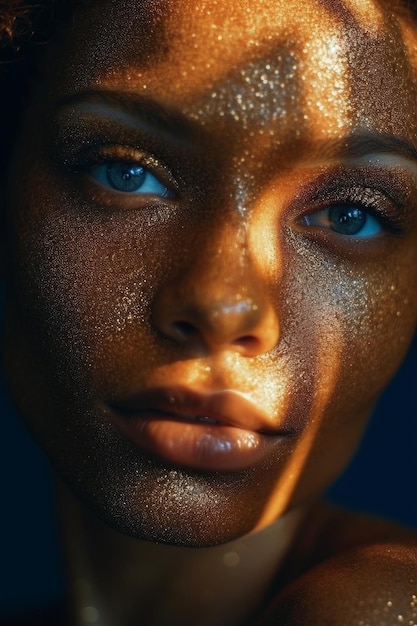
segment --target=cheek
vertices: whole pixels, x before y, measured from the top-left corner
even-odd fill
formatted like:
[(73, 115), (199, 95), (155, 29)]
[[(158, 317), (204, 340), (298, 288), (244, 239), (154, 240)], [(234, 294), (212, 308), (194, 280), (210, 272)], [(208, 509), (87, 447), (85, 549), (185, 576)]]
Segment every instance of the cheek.
[(171, 240), (177, 240), (162, 209), (128, 213), (84, 210), (82, 204), (64, 192), (55, 190), (53, 181), (46, 184), (33, 183), (32, 188), (48, 189), (48, 195), (38, 195), (35, 202), (28, 192), (21, 194), (14, 206), (16, 221), (14, 228), (14, 246), (12, 296), (34, 354), (42, 354), (55, 378), (61, 371), (63, 380), (70, 375), (74, 382), (100, 380), (104, 386), (106, 377), (114, 376), (118, 364), (121, 370), (117, 375), (124, 376), (123, 363), (138, 363), (151, 347), (152, 341), (149, 319), (155, 288), (161, 278), (161, 273), (169, 268), (172, 256)]
[[(260, 523), (260, 527), (276, 518), (292, 503), (302, 500), (322, 491), (343, 469), (354, 452), (377, 397), (398, 366), (410, 341), (415, 326), (417, 306), (416, 274), (412, 268), (416, 267), (416, 241), (407, 246), (399, 245), (398, 250), (387, 256), (383, 262), (348, 263), (310, 242), (301, 239), (292, 241), (285, 251), (286, 258), (290, 260), (282, 282), (280, 299), (282, 328), (280, 360), (286, 363), (288, 376), (286, 411), (292, 427), (298, 430), (297, 443), (282, 473), (277, 476), (276, 483)], [(282, 366), (275, 366), (275, 375)]]
[(303, 371), (308, 375), (313, 394), (318, 392), (324, 403), (341, 415), (347, 415), (362, 406), (371, 405), (398, 367), (406, 351), (415, 328), (417, 307), (416, 242), (411, 242), (409, 236), (407, 244), (395, 240), (386, 247), (386, 253), (348, 261), (337, 255), (333, 255), (313, 243), (298, 242), (293, 250), (288, 250), (289, 257), (293, 259), (285, 281), (284, 337), (299, 361), (304, 363)]

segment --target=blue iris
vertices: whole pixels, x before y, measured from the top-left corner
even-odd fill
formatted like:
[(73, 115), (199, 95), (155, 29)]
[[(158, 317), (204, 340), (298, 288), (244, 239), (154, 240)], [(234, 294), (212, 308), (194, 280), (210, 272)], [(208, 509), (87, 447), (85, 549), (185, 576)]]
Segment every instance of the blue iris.
[(161, 197), (169, 197), (169, 190), (160, 180), (147, 169), (135, 163), (115, 162), (106, 162), (92, 169), (90, 173), (93, 178), (104, 186), (123, 193), (134, 194), (144, 194), (157, 195)]
[(366, 209), (354, 205), (344, 204), (333, 205), (325, 209), (306, 216), (306, 223), (311, 226), (318, 226), (327, 228), (341, 235), (363, 238), (372, 237), (381, 232), (382, 227), (378, 220), (371, 215)]

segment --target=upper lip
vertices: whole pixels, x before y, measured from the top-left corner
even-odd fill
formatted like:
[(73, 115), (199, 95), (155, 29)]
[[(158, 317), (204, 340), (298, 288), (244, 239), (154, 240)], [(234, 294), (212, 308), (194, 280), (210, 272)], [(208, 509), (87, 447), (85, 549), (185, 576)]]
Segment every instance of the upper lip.
[(111, 403), (110, 408), (120, 413), (133, 417), (148, 416), (149, 412), (156, 412), (166, 414), (167, 418), (194, 421), (198, 421), (205, 418), (220, 425), (232, 426), (250, 431), (267, 431), (271, 432), (276, 431), (267, 415), (250, 399), (243, 393), (231, 390), (211, 391), (199, 391), (179, 386), (173, 387), (158, 387), (147, 389)]

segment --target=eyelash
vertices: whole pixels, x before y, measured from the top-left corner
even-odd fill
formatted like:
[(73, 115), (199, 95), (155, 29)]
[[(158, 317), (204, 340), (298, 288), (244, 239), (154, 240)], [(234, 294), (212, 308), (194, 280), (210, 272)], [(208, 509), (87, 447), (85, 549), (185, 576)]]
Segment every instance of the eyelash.
[[(96, 146), (91, 144), (76, 154), (71, 160), (67, 160), (66, 164), (76, 175), (81, 174), (94, 180), (105, 189), (111, 193), (126, 196), (154, 196), (166, 200), (176, 199), (178, 195), (178, 188), (168, 168), (153, 157), (143, 152), (123, 146), (103, 145)], [(112, 186), (111, 181), (107, 180), (109, 187), (103, 180), (109, 174), (103, 169), (112, 165), (125, 165), (126, 169), (141, 168), (145, 177), (153, 177), (165, 190), (164, 194), (128, 191), (119, 190)]]
[[(310, 210), (302, 215), (302, 223), (308, 227), (315, 227), (333, 231), (338, 235), (351, 238), (368, 239), (376, 237), (379, 233), (364, 236), (359, 234), (348, 234), (340, 233), (329, 225), (327, 226), (316, 223), (309, 223), (312, 217), (339, 208), (347, 210), (349, 209), (358, 210), (365, 214), (365, 220), (368, 216), (379, 224), (381, 231), (385, 231), (393, 234), (400, 234), (404, 232), (404, 218), (398, 209), (398, 204), (386, 193), (377, 189), (373, 189), (368, 187), (360, 188), (355, 188), (342, 191), (337, 191), (329, 202), (321, 201), (315, 211)], [(326, 195), (330, 195), (328, 190), (326, 190)]]

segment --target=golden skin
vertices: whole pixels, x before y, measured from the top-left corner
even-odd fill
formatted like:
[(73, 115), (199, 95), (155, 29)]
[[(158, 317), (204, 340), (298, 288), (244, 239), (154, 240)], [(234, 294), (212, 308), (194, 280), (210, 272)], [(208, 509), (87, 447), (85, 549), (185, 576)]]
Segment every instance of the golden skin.
[[(347, 462), (376, 397), (400, 362), (414, 329), (416, 314), (416, 274), (415, 161), (396, 154), (340, 155), (340, 146), (353, 131), (389, 133), (415, 141), (414, 89), (405, 51), (397, 43), (400, 25), (387, 25), (378, 38), (368, 36), (349, 19), (312, 3), (300, 10), (267, 5), (254, 16), (245, 4), (232, 8), (213, 1), (187, 11), (173, 2), (161, 19), (162, 3), (147, 5), (128, 29), (132, 3), (110, 3), (109, 12), (85, 11), (82, 28), (71, 29), (56, 66), (32, 108), (15, 161), (10, 196), (13, 218), (10, 237), (15, 271), (11, 284), (10, 352), (11, 381), (24, 413), (46, 447), (71, 480), (88, 484), (106, 515), (115, 502), (124, 510), (122, 528), (148, 535), (140, 519), (143, 497), (151, 499), (158, 520), (162, 495), (167, 538), (200, 543), (226, 540), (271, 521), (269, 497), (278, 484), (288, 494), (272, 518), (321, 491)], [(211, 390), (229, 388), (249, 395), (268, 415), (268, 432), (291, 432), (275, 456), (245, 475), (196, 476), (152, 466), (115, 433), (101, 406), (113, 398), (167, 381)], [(99, 136), (116, 145), (111, 158), (142, 159), (142, 142), (162, 173), (179, 198), (163, 202), (143, 196), (125, 196), (107, 191), (70, 163), (84, 143)], [(370, 240), (355, 240), (303, 225), (303, 216), (358, 193), (380, 193), (405, 206), (402, 235), (385, 232)], [(181, 130), (160, 131), (157, 140), (143, 133), (143, 123), (122, 105), (84, 92), (145, 93), (168, 111), (182, 111)], [(386, 58), (386, 64), (365, 87), (360, 71), (365, 51), (371, 68)], [(172, 328), (183, 319), (196, 330), (190, 337), (177, 338)], [(164, 44), (154, 50), (148, 35), (154, 19)], [(116, 46), (111, 9), (117, 7), (117, 26), (128, 30)], [(207, 521), (206, 506), (214, 501), (213, 524)], [(165, 499), (167, 488), (172, 500), (172, 520)], [(250, 33), (247, 50), (241, 46), (242, 33)], [(266, 86), (258, 68), (265, 66), (269, 74)], [(189, 501), (183, 502), (184, 484), (188, 485)], [(230, 488), (237, 494), (230, 507)], [(180, 539), (185, 524), (188, 538)], [(353, 51), (348, 63), (346, 45)], [(254, 104), (262, 102), (263, 116)], [(36, 201), (27, 197), (36, 189)], [(27, 149), (29, 134), (33, 152)]]
[[(416, 160), (386, 136), (391, 135), (416, 145), (415, 86), (409, 56), (415, 42), (407, 30), (407, 47), (401, 43), (402, 25), (383, 4), (367, 3), (373, 29), (364, 30), (364, 13), (354, 3), (270, 2), (219, 2), (121, 2), (112, 0), (83, 10), (64, 40), (47, 52), (41, 84), (27, 115), (14, 158), (8, 199), (10, 266), (6, 356), (11, 387), (23, 415), (59, 471), (112, 526), (139, 537), (188, 545), (208, 545), (229, 541), (251, 531), (265, 529), (279, 517), (314, 500), (344, 467), (355, 447), (378, 394), (395, 371), (412, 337), (417, 317), (417, 273)], [(109, 402), (141, 388), (168, 382), (211, 390), (229, 388), (248, 395), (268, 416), (268, 432), (287, 431), (286, 439), (271, 456), (248, 472), (209, 474), (166, 465), (133, 448), (112, 426), (105, 408)], [(174, 192), (171, 199), (114, 193), (88, 176), (97, 162), (79, 163), (82, 150), (87, 143), (100, 144), (101, 159), (141, 161)], [(304, 216), (316, 214), (330, 204), (365, 199), (394, 219), (400, 233), (385, 228), (374, 238), (354, 239), (307, 223)], [(142, 112), (140, 98), (154, 101), (163, 114), (157, 128)], [(354, 144), (353, 135), (367, 138)]]

